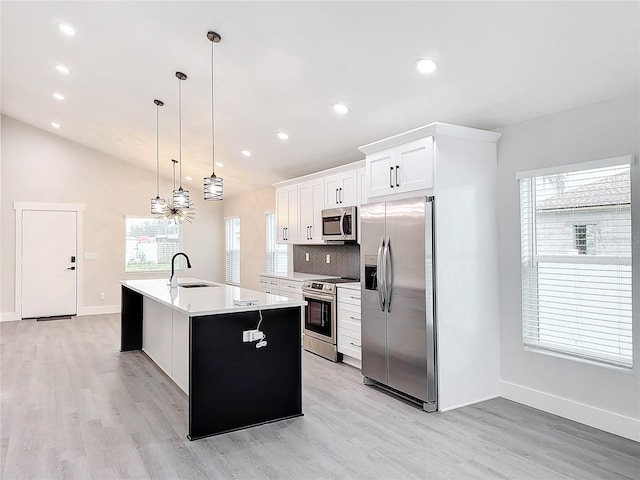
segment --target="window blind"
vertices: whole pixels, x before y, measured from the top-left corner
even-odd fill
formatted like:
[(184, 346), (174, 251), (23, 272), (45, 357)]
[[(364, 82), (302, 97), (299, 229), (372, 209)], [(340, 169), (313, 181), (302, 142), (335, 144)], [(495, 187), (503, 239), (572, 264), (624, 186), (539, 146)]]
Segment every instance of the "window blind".
[(227, 283), (238, 284), (240, 283), (240, 219), (237, 217), (225, 219), (225, 280)]
[(630, 165), (619, 165), (553, 174), (520, 178), (521, 216), (522, 288), (523, 342), (529, 347), (549, 350), (596, 361), (628, 367), (632, 367), (632, 276), (631, 259), (632, 253)]
[(276, 244), (276, 230), (275, 213), (265, 213), (266, 229), (266, 273), (287, 273), (287, 249), (286, 245)]

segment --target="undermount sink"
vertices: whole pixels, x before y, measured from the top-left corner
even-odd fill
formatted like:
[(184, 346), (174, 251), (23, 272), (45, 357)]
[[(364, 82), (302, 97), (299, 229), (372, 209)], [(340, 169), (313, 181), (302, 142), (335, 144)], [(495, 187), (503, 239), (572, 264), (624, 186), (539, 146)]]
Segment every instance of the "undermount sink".
[(186, 283), (182, 284), (179, 284), (179, 287), (186, 288), (194, 288), (213, 287), (218, 287), (218, 285), (215, 285), (203, 283)]

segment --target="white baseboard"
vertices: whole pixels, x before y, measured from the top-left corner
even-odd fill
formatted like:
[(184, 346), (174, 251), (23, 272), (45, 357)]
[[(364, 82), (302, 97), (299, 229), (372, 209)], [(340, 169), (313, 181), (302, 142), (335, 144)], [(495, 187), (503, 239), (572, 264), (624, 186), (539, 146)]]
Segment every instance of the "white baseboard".
[(21, 320), (21, 319), (20, 315), (16, 312), (4, 312), (0, 314), (0, 322)]
[(640, 419), (629, 417), (578, 402), (534, 389), (504, 381), (500, 381), (502, 396), (507, 399), (599, 429), (611, 433), (640, 442)]
[(77, 316), (84, 316), (105, 314), (109, 314), (120, 313), (120, 305), (107, 305), (105, 306), (81, 307), (78, 309)]
[(502, 395), (492, 395), (486, 397), (475, 400), (468, 402), (443, 408), (439, 406), (438, 410), (444, 412), (464, 407), (478, 403), (490, 400), (496, 398), (498, 398)]

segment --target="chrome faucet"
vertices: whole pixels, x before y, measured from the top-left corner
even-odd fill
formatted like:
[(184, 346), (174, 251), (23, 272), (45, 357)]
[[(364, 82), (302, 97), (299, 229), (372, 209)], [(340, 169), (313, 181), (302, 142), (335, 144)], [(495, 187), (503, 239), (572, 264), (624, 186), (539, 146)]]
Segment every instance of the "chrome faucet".
[(171, 262), (171, 276), (169, 280), (169, 284), (171, 288), (177, 288), (178, 286), (178, 282), (177, 278), (174, 277), (175, 265), (175, 261), (176, 257), (181, 256), (183, 256), (186, 260), (187, 264), (187, 268), (191, 269), (191, 266), (189, 258), (186, 254), (182, 252), (179, 252), (174, 255), (173, 256)]

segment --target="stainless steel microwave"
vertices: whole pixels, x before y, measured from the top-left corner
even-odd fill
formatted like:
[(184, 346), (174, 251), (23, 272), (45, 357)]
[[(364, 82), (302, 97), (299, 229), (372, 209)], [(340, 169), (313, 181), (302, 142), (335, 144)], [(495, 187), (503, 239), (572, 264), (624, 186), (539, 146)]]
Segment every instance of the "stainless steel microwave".
[(350, 207), (342, 207), (331, 209), (326, 209), (322, 211), (322, 240), (353, 241), (357, 241), (357, 235), (356, 231), (357, 221), (357, 209), (354, 205)]

